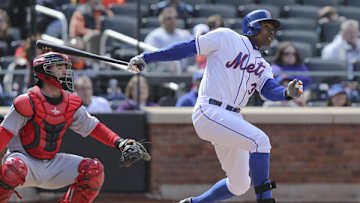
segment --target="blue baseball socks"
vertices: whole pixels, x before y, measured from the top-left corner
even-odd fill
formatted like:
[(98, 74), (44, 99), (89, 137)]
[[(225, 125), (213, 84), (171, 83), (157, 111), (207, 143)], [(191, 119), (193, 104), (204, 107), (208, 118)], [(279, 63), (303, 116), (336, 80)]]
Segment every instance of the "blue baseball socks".
[(221, 180), (220, 180), (207, 191), (201, 195), (196, 197), (192, 198), (192, 203), (213, 203), (228, 199), (234, 196), (229, 190), (226, 184), (226, 178), (225, 178)]
[[(251, 177), (255, 188), (257, 200), (262, 200), (267, 199), (271, 200), (272, 198), (272, 193), (271, 189), (275, 188), (276, 187), (275, 183), (270, 181), (269, 176), (270, 158), (270, 154), (268, 153), (251, 153), (250, 155), (250, 159), (249, 164)], [(262, 201), (257, 201), (260, 202)]]
[[(275, 202), (272, 197), (272, 193), (271, 189), (276, 188), (275, 183), (271, 182), (269, 178), (270, 157), (270, 153), (251, 153), (249, 163), (250, 168), (250, 172), (255, 189), (258, 202), (261, 202), (261, 200), (270, 200), (266, 202)], [(192, 198), (192, 203), (214, 203), (223, 200), (228, 199), (234, 196), (229, 190), (226, 184), (226, 177), (216, 183), (213, 187), (201, 195), (196, 197)]]

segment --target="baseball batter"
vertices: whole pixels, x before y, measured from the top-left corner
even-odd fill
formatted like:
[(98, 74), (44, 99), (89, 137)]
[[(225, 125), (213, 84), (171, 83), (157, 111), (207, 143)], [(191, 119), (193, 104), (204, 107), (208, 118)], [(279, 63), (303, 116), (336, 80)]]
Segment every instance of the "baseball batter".
[[(270, 45), (274, 37), (275, 32), (280, 26), (279, 20), (273, 19), (268, 10), (255, 10), (247, 15), (243, 20), (243, 31), (242, 35), (226, 28), (219, 28), (204, 35), (198, 36), (190, 41), (175, 44), (165, 49), (153, 52), (144, 53), (131, 58), (128, 69), (140, 71), (149, 63), (157, 61), (176, 60), (198, 54), (207, 56), (206, 68), (200, 85), (199, 96), (192, 115), (193, 124), (197, 133), (200, 138), (210, 142), (214, 145), (217, 155), (223, 169), (228, 177), (221, 180), (206, 192), (196, 197), (191, 197), (184, 199), (179, 203), (212, 203), (231, 198), (235, 195), (241, 195), (248, 190), (252, 179), (258, 203), (275, 203), (271, 190), (276, 187), (275, 183), (269, 179), (270, 150), (271, 146), (268, 136), (262, 131), (245, 120), (239, 112), (245, 107), (250, 96), (256, 91), (269, 100), (286, 100), (298, 97), (302, 94), (302, 81), (292, 80), (286, 89), (274, 81), (271, 66), (262, 58), (260, 49)], [(250, 169), (251, 180), (249, 176)]]
[(98, 194), (104, 180), (104, 168), (99, 160), (59, 152), (65, 130), (69, 128), (85, 137), (90, 136), (109, 146), (121, 149), (123, 139), (108, 128), (97, 119), (89, 114), (82, 105), (81, 98), (64, 90), (73, 91), (71, 63), (69, 57), (59, 53), (51, 52), (36, 56), (32, 64), (38, 80), (37, 84), (26, 93), (17, 97), (0, 126), (0, 151), (3, 151), (7, 146), (8, 150), (3, 158), (0, 170), (0, 203), (7, 203), (17, 186), (34, 186), (47, 189), (55, 189), (71, 185), (62, 202), (81, 203), (88, 203), (93, 201)]

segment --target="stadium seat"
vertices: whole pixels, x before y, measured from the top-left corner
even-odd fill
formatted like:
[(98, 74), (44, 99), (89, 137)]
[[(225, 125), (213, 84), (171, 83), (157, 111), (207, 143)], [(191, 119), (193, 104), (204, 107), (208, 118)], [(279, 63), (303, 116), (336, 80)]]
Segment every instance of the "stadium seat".
[(308, 43), (300, 42), (292, 42), (295, 46), (298, 52), (303, 59), (308, 57), (312, 57), (315, 56), (315, 51), (312, 44)]
[(160, 21), (159, 23), (158, 17), (149, 17), (145, 18), (142, 18), (142, 28), (156, 28), (160, 26)]
[(316, 48), (316, 52), (315, 52), (317, 57), (318, 55), (320, 57), (322, 53), (322, 49), (323, 50), (325, 46), (329, 44), (329, 42), (319, 42), (320, 43), (317, 43)]
[(8, 53), (7, 53), (9, 48), (7, 43), (4, 41), (0, 41), (0, 57), (3, 57), (8, 55)]
[(335, 21), (331, 21), (320, 25), (321, 30), (320, 33), (320, 38), (321, 42), (331, 42), (338, 33), (339, 33), (340, 29), (341, 22)]
[(309, 18), (315, 20), (316, 20), (319, 18), (318, 13), (318, 7), (314, 6), (306, 5), (289, 5), (284, 7), (284, 14), (286, 17), (301, 18)]
[(135, 17), (117, 16), (113, 16), (109, 17), (105, 17), (102, 22), (101, 25), (102, 32), (103, 31), (107, 29), (110, 29), (123, 34), (127, 35), (131, 37), (136, 37), (137, 27), (137, 20)]
[(102, 22), (102, 27), (101, 25), (102, 30), (111, 29), (118, 32), (126, 34), (127, 33), (133, 37), (135, 32), (136, 34), (137, 20), (135, 17), (115, 16), (107, 16), (106, 18), (105, 16)]
[(0, 57), (0, 69), (5, 70), (9, 68), (7, 67), (17, 59), (13, 56), (6, 56), (4, 57)]
[[(357, 61), (353, 63), (354, 72), (358, 74), (360, 73), (360, 59), (357, 60)], [(358, 81), (359, 81), (360, 77), (360, 76), (355, 76), (355, 80)]]
[[(310, 43), (300, 42), (292, 41), (288, 41), (291, 43), (296, 47), (297, 51), (301, 57), (301, 58), (314, 57), (315, 55), (315, 51), (313, 47)], [(273, 43), (275, 44), (271, 45), (270, 52), (269, 54), (271, 55), (275, 55), (276, 52), (279, 48), (281, 44), (281, 42), (279, 43)]]
[(351, 6), (360, 7), (360, 1), (358, 0), (346, 0), (346, 5)]
[(242, 28), (237, 28), (239, 29), (235, 29), (234, 31), (240, 34), (242, 34)]
[(21, 34), (19, 29), (15, 27), (10, 27), (8, 31), (10, 36), (12, 36), (13, 40), (16, 41), (20, 41), (21, 39)]
[(198, 17), (196, 18), (189, 18), (187, 21), (187, 27), (190, 29), (192, 29), (195, 25), (200, 24), (206, 24), (207, 22), (207, 17)]
[(303, 30), (315, 31), (317, 27), (317, 22), (314, 20), (303, 18), (280, 18), (281, 25), (280, 29), (283, 30), (292, 30), (296, 29), (297, 31), (300, 27)]
[(184, 2), (192, 5), (203, 4), (207, 4), (212, 3), (212, 0), (181, 0)]
[(353, 63), (354, 69), (354, 71), (360, 71), (360, 59), (357, 60), (357, 61)]
[(9, 8), (10, 0), (2, 0), (0, 5), (0, 9), (4, 9), (5, 10)]
[(177, 98), (173, 96), (162, 96), (159, 100), (158, 104), (161, 106), (175, 106), (177, 101)]
[(195, 7), (198, 17), (208, 17), (216, 14), (221, 16), (225, 18), (235, 18), (236, 16), (236, 7), (229, 5), (220, 5), (206, 4), (202, 4), (200, 5), (196, 5)]
[[(225, 18), (224, 21), (224, 26), (233, 29), (241, 29), (242, 25), (242, 19), (240, 18)], [(207, 18), (189, 18), (187, 22), (187, 26), (190, 31), (198, 24), (206, 24), (207, 22)]]
[(295, 30), (284, 30), (277, 32), (277, 38), (281, 41), (293, 41), (300, 42), (309, 43), (313, 45), (313, 48), (315, 48), (316, 44), (318, 41), (318, 34), (314, 31)]
[(301, 0), (302, 4), (307, 5), (317, 6), (321, 7), (326, 6), (335, 6), (339, 5), (344, 1), (342, 0), (324, 0), (326, 1), (322, 0)]
[[(151, 16), (153, 17), (142, 18), (142, 27), (145, 28), (155, 28), (160, 27), (160, 23), (158, 19), (158, 17), (155, 17)], [(185, 25), (184, 20), (180, 19), (179, 20), (178, 18), (177, 23), (178, 28), (185, 28)]]
[[(305, 65), (308, 67), (309, 71), (316, 72), (322, 71), (328, 73), (339, 71), (346, 73), (347, 72), (347, 68), (344, 62), (343, 61), (335, 60), (329, 60), (331, 59), (324, 60), (318, 57), (314, 57), (310, 58), (306, 58), (304, 61)], [(331, 84), (340, 82), (347, 79), (348, 78), (344, 75), (345, 76), (333, 76), (313, 77), (314, 82), (324, 82), (329, 83)]]
[(242, 5), (238, 7), (238, 15), (239, 17), (243, 17), (250, 12), (257, 9), (265, 9), (269, 10), (274, 18), (279, 18), (281, 9), (279, 7), (271, 5), (265, 5), (263, 4), (259, 5), (255, 4), (251, 4), (249, 5)]
[(228, 27), (232, 29), (241, 29), (242, 27), (242, 19), (240, 18), (226, 18), (228, 19), (224, 19), (225, 28), (226, 27)]
[(126, 3), (137, 3), (138, 0), (126, 0)]
[(224, 4), (237, 6), (242, 5), (254, 4), (255, 2), (255, 0), (213, 0), (213, 3), (218, 4)]
[[(136, 17), (137, 15), (137, 4), (135, 3), (125, 3), (127, 4), (119, 5), (112, 5), (110, 8), (110, 10), (115, 14), (113, 15), (123, 16), (127, 16)], [(141, 12), (141, 16), (144, 17), (144, 16), (148, 16), (148, 10), (147, 6), (142, 4), (140, 7)]]
[(296, 4), (296, 0), (258, 0), (258, 3), (261, 4), (270, 5), (274, 5), (280, 7), (282, 7), (286, 5), (292, 5)]
[(354, 19), (360, 21), (360, 15), (359, 8), (357, 7), (343, 6), (341, 6), (336, 9), (338, 9), (338, 13), (340, 16), (344, 16), (349, 19)]
[(143, 28), (141, 29), (140, 30), (140, 40), (143, 41), (144, 41), (145, 37), (152, 31), (155, 29), (151, 28)]

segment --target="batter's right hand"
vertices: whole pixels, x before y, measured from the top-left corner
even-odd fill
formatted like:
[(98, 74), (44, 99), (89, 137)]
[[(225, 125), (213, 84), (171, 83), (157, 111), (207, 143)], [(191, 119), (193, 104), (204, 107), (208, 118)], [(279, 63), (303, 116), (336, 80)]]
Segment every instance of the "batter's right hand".
[(139, 72), (143, 70), (145, 68), (146, 64), (146, 63), (142, 54), (140, 55), (134, 56), (134, 57), (130, 59), (130, 61), (128, 65), (128, 70), (132, 72)]

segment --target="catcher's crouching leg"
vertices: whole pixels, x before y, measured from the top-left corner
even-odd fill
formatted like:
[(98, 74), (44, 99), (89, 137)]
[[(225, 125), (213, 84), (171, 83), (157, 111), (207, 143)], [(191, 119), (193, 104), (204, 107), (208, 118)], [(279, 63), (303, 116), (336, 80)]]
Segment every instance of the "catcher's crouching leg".
[(75, 203), (89, 203), (93, 201), (99, 193), (104, 181), (104, 168), (101, 162), (97, 159), (84, 158), (80, 163), (78, 169), (79, 175), (76, 179), (74, 184), (70, 186), (68, 191), (64, 202)]
[(5, 162), (1, 165), (0, 170), (0, 203), (7, 203), (11, 196), (14, 192), (16, 187), (25, 183), (25, 180), (28, 172), (27, 167), (24, 161), (17, 157), (10, 157), (5, 160)]

